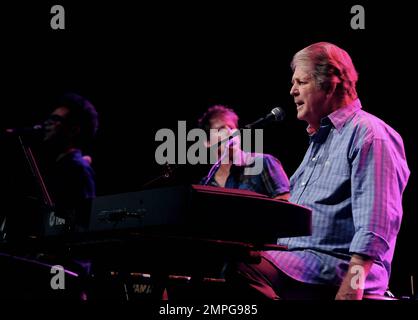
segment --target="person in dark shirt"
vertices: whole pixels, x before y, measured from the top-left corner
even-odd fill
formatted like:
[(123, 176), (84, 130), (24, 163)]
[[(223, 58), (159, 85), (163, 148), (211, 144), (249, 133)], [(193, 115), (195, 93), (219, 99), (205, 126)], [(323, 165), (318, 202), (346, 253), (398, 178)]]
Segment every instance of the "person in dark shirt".
[[(54, 109), (42, 126), (40, 137), (31, 137), (32, 143), (25, 141), (25, 145), (30, 148), (36, 168), (31, 168), (32, 173), (39, 172), (42, 179), (35, 179), (29, 174), (22, 175), (24, 179), (16, 179), (11, 197), (10, 213), (0, 226), (0, 231), (4, 228), (4, 239), (8, 245), (5, 253), (0, 255), (3, 274), (7, 276), (1, 277), (2, 289), (1, 297), (20, 299), (39, 299), (78, 300), (85, 296), (88, 285), (88, 277), (93, 264), (89, 259), (73, 257), (65, 250), (51, 251), (46, 247), (39, 246), (37, 241), (33, 247), (31, 241), (42, 235), (48, 236), (44, 221), (46, 216), (60, 222), (56, 235), (66, 235), (85, 230), (88, 226), (91, 203), (95, 195), (95, 176), (91, 165), (91, 157), (81, 155), (82, 151), (87, 150), (94, 137), (98, 127), (98, 116), (94, 106), (85, 98), (73, 93), (69, 93), (60, 97), (54, 105)], [(64, 266), (66, 271), (65, 280), (65, 290), (53, 290), (50, 286), (52, 266)], [(53, 205), (42, 200), (40, 196), (41, 190), (44, 197), (48, 193)], [(15, 167), (27, 174), (25, 166), (15, 163)], [(27, 188), (27, 184), (34, 184), (33, 188)], [(55, 238), (51, 238), (49, 243), (55, 243)], [(15, 172), (11, 165), (10, 171)], [(23, 241), (24, 246), (19, 245)]]
[(70, 93), (62, 96), (58, 101), (54, 110), (44, 123), (44, 132), (42, 148), (44, 159), (43, 165), (46, 185), (50, 193), (52, 200), (55, 205), (55, 215), (66, 220), (66, 224), (72, 229), (83, 228), (87, 227), (91, 202), (95, 195), (95, 181), (94, 172), (90, 165), (91, 158), (82, 154), (82, 149), (89, 146), (93, 139), (98, 127), (98, 116), (94, 106), (86, 99), (74, 93)]

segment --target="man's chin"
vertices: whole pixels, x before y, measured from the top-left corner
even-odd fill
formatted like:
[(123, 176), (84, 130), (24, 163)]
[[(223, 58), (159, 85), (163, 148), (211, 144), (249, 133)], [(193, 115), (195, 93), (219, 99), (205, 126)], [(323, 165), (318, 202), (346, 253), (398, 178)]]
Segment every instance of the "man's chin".
[(306, 121), (304, 112), (300, 111), (298, 111), (296, 116), (298, 120), (305, 121)]
[(43, 140), (44, 142), (52, 140), (54, 136), (51, 132), (47, 133), (49, 132), (45, 132), (43, 136)]
[(55, 148), (57, 146), (61, 145), (62, 143), (56, 136), (52, 135), (48, 136), (45, 136), (43, 139), (43, 144), (48, 148)]

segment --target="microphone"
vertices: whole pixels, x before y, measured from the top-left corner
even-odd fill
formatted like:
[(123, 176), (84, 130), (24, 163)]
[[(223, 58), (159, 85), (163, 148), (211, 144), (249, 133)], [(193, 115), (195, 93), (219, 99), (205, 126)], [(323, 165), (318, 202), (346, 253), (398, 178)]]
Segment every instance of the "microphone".
[(44, 127), (43, 125), (38, 124), (30, 127), (16, 128), (9, 128), (4, 130), (4, 133), (7, 135), (27, 135), (39, 133), (43, 131)]
[(285, 113), (283, 109), (279, 107), (276, 107), (271, 110), (271, 112), (264, 117), (259, 119), (252, 123), (246, 125), (244, 128), (249, 129), (253, 128), (254, 127), (261, 127), (272, 121), (277, 121), (279, 122), (283, 120), (285, 116)]
[[(259, 119), (252, 123), (248, 124), (244, 126), (244, 129), (251, 129), (255, 127), (261, 127), (270, 122), (275, 121), (279, 122), (283, 120), (285, 116), (285, 112), (282, 108), (278, 107), (276, 107), (271, 110), (271, 112), (264, 117)], [(232, 134), (223, 140), (216, 143), (210, 147), (212, 150), (216, 150), (219, 146), (225, 143), (231, 143), (233, 138), (239, 135), (242, 129), (238, 130), (237, 130)]]

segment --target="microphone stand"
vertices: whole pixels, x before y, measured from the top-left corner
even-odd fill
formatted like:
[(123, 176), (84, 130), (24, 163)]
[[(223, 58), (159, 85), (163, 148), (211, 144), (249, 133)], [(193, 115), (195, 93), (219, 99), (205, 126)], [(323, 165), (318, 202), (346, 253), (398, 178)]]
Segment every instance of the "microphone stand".
[[(24, 143), (24, 140), (20, 134), (18, 138), (27, 162), (29, 166), (31, 172), (39, 189), (40, 195), (42, 199), (42, 203), (44, 207), (43, 209), (46, 209), (49, 215), (54, 214), (55, 210), (55, 205), (51, 198), (50, 194), (47, 188), (43, 178), (41, 174), (36, 160), (30, 147)], [(30, 237), (35, 236), (36, 238), (39, 234), (37, 229), (34, 234), (29, 234)], [(43, 236), (43, 232), (40, 232), (41, 236)]]
[[(55, 209), (55, 206), (52, 200), (43, 178), (41, 174), (36, 160), (30, 147), (25, 144), (23, 137), (19, 134), (17, 137), (20, 145), (24, 154), (25, 158), (33, 177), (34, 177), (36, 185), (38, 186), (40, 195), (42, 199), (42, 205), (49, 213), (53, 213)], [(7, 218), (5, 217), (0, 226), (0, 230), (1, 240), (6, 240), (7, 234), (7, 226), (8, 222), (6, 220)], [(34, 233), (37, 237), (38, 232)], [(28, 235), (32, 237), (32, 234)]]
[(18, 138), (31, 171), (39, 187), (43, 202), (43, 203), (49, 211), (54, 211), (54, 204), (51, 198), (38, 167), (37, 162), (32, 152), (31, 148), (24, 143), (22, 138), (20, 135)]
[(173, 168), (170, 164), (169, 165), (168, 163), (164, 165), (163, 173), (155, 178), (145, 183), (141, 186), (141, 188), (145, 188), (149, 187), (153, 185), (159, 181), (165, 179), (169, 179), (173, 174), (173, 173), (176, 169), (176, 167)]
[(216, 173), (220, 166), (223, 159), (228, 155), (229, 151), (229, 147), (231, 142), (234, 137), (240, 134), (240, 130), (237, 130), (227, 138), (223, 140), (222, 140), (210, 148), (217, 148), (224, 143), (226, 143), (225, 148), (222, 155), (221, 156), (215, 163), (211, 168), (203, 183), (203, 185), (207, 185)]

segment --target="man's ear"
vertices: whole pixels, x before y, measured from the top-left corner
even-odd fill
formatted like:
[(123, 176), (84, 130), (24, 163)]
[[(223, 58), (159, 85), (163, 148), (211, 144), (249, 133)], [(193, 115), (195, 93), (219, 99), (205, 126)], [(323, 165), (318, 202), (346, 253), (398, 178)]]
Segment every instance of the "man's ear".
[(339, 87), (342, 83), (342, 81), (338, 78), (336, 77), (333, 79), (337, 81), (332, 81), (329, 85), (327, 92), (327, 96), (329, 97), (333, 97), (338, 86)]
[(207, 140), (206, 139), (203, 143), (206, 148), (209, 148), (210, 146), (210, 142)]
[(336, 88), (339, 83), (336, 82), (332, 82), (329, 86), (329, 87), (326, 94), (327, 94), (328, 97), (332, 97), (334, 94), (336, 90)]

